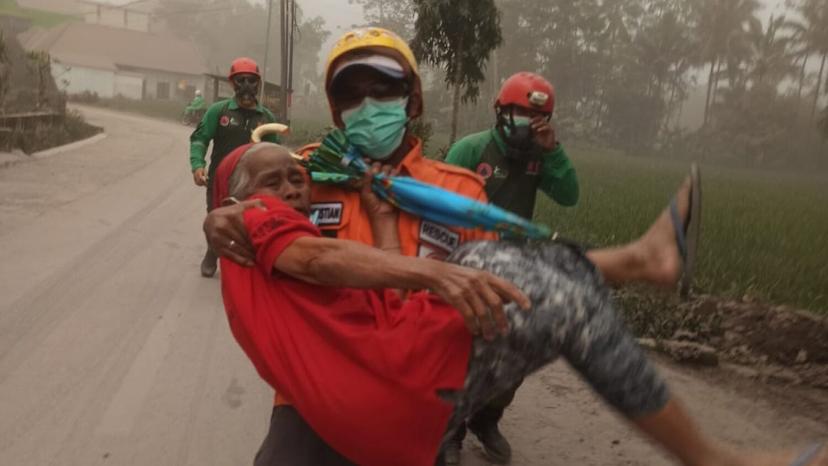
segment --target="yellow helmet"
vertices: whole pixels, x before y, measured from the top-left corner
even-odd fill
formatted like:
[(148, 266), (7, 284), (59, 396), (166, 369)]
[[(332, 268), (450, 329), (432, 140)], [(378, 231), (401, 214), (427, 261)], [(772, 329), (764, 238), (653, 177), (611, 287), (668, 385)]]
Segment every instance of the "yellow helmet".
[(368, 27), (350, 31), (346, 33), (336, 42), (327, 59), (326, 68), (325, 85), (334, 122), (340, 127), (344, 126), (340, 114), (333, 101), (330, 91), (331, 82), (335, 70), (334, 66), (338, 59), (351, 52), (367, 49), (385, 48), (395, 52), (388, 55), (396, 56), (395, 60), (403, 59), (413, 74), (413, 86), (410, 97), (409, 106), (409, 116), (415, 118), (423, 114), (423, 110), (421, 82), (416, 59), (412, 51), (406, 42), (396, 34), (386, 29), (375, 27)]
[(399, 53), (405, 60), (412, 70), (415, 75), (419, 75), (418, 70), (417, 62), (412, 51), (406, 42), (396, 34), (386, 29), (375, 27), (369, 27), (350, 31), (345, 34), (337, 41), (328, 57), (326, 65), (326, 78), (330, 79), (330, 74), (332, 71), (332, 66), (336, 60), (347, 53), (357, 50), (370, 47), (381, 47), (390, 49)]

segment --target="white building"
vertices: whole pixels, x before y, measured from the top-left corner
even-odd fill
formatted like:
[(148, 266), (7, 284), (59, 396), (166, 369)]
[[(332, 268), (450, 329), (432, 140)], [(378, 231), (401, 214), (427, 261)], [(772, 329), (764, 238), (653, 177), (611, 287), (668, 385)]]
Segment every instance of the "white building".
[(153, 15), (154, 11), (159, 5), (159, 0), (17, 0), (18, 4), (23, 7), (57, 13), (83, 19), (86, 23), (105, 25), (147, 32), (152, 31)]
[(194, 44), (171, 36), (117, 27), (81, 22), (69, 22), (48, 30), (31, 30), (19, 35), (20, 42), (27, 51), (47, 51), (52, 59), (52, 72), (58, 87), (69, 94), (94, 93), (101, 97), (113, 97), (118, 95), (135, 99), (190, 99), (196, 88), (204, 89), (206, 68)]
[(106, 2), (86, 0), (78, 0), (81, 6), (85, 22), (92, 24), (97, 24), (145, 32), (151, 32), (152, 14), (154, 9), (157, 6), (154, 1), (140, 0), (142, 1), (131, 1), (124, 4), (118, 5)]

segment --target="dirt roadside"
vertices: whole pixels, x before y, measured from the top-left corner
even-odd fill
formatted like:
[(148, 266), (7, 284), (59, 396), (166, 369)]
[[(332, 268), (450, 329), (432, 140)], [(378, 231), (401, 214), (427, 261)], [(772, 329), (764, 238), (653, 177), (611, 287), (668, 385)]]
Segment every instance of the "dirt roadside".
[(667, 355), (677, 362), (700, 366), (719, 366), (743, 377), (781, 386), (801, 385), (828, 390), (828, 316), (782, 306), (772, 306), (748, 300), (736, 301), (709, 296), (698, 296), (687, 302), (678, 302), (672, 297), (636, 292), (618, 292), (618, 299), (626, 314), (627, 321), (646, 347)]

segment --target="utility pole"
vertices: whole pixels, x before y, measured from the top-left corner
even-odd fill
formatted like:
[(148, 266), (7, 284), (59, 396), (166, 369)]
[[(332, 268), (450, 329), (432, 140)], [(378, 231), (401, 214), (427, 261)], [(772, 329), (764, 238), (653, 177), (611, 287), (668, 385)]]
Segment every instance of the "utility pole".
[(261, 71), (262, 76), (261, 81), (260, 97), (259, 100), (261, 105), (264, 105), (264, 101), (265, 89), (267, 81), (267, 72), (269, 52), (271, 22), (272, 0), (268, 0), (267, 11), (267, 23), (265, 41), (265, 47), (263, 63), (263, 67)]
[(281, 70), (281, 99), (280, 112), (287, 124), (289, 120), (288, 114), (289, 108), (288, 102), (292, 93), (293, 69), (294, 31), (296, 18), (296, 4), (295, 0), (280, 0), (280, 16)]
[[(294, 36), (296, 24), (296, 0), (290, 0), (291, 2), (289, 45), (288, 72), (287, 87), (288, 99), (292, 98), (293, 88), (294, 42)], [(287, 110), (288, 111), (289, 107), (286, 107), (286, 117), (289, 122)]]
[(286, 123), (288, 120), (288, 106), (287, 102), (288, 98), (288, 91), (287, 87), (288, 75), (288, 55), (290, 34), (288, 30), (290, 23), (290, 0), (279, 0), (279, 11), (281, 18), (280, 25), (281, 39), (279, 42), (282, 47), (280, 72), (281, 70), (282, 74), (279, 83), (282, 88), (281, 98), (279, 104), (279, 110)]
[(287, 10), (286, 0), (279, 0), (280, 8), (280, 44), (281, 48), (280, 57), (280, 84), (281, 90), (280, 107), (279, 112), (283, 119), (287, 120), (287, 108), (286, 101), (287, 97), (286, 88), (286, 62), (287, 36), (286, 32)]

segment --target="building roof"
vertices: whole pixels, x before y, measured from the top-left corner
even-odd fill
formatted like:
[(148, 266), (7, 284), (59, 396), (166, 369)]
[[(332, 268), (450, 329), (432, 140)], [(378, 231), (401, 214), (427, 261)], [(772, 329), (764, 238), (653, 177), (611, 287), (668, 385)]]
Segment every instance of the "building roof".
[(29, 8), (56, 13), (71, 15), (79, 15), (83, 13), (80, 3), (74, 0), (16, 0), (19, 7)]
[(19, 6), (57, 13), (80, 16), (84, 13), (94, 9), (96, 5), (113, 8), (122, 8), (137, 12), (152, 13), (159, 4), (159, 0), (16, 0)]
[(56, 60), (65, 64), (100, 69), (115, 70), (121, 67), (128, 67), (197, 75), (207, 72), (199, 53), (194, 44), (171, 36), (80, 22), (69, 22), (48, 30), (33, 29), (20, 35), (19, 39), (26, 50), (45, 50)]
[(159, 2), (155, 0), (76, 0), (84, 11), (89, 11), (90, 8), (94, 8), (99, 5), (103, 7), (126, 10), (148, 14), (152, 14), (159, 6)]

